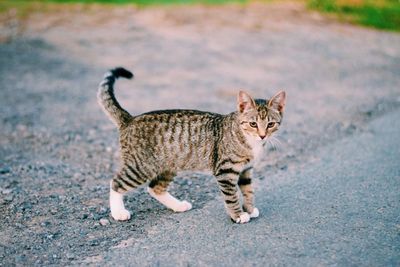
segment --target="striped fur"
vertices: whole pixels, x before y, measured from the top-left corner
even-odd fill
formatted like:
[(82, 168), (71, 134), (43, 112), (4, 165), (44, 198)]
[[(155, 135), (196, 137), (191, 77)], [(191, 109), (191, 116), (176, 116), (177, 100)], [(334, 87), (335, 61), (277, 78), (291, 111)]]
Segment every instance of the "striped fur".
[[(114, 96), (113, 87), (116, 78), (121, 76), (128, 78), (132, 76), (129, 71), (119, 68), (108, 72), (100, 85), (98, 96), (100, 103), (109, 116), (119, 128), (122, 167), (112, 180), (111, 187), (110, 201), (112, 214), (115, 219), (128, 219), (131, 215), (120, 205), (123, 194), (149, 181), (150, 194), (169, 208), (167, 201), (173, 201), (174, 208), (182, 202), (185, 206), (170, 209), (182, 211), (189, 209), (189, 203), (177, 200), (168, 194), (167, 188), (177, 172), (190, 170), (205, 171), (211, 171), (215, 176), (223, 196), (227, 212), (234, 221), (240, 223), (247, 222), (250, 217), (247, 213), (258, 216), (258, 211), (254, 206), (254, 193), (251, 183), (251, 170), (256, 154), (257, 147), (261, 147), (265, 139), (278, 129), (282, 118), (285, 102), (285, 92), (280, 92), (270, 100), (254, 100), (246, 93), (241, 91), (238, 96), (238, 111), (226, 115), (192, 110), (165, 110), (149, 112), (136, 116), (132, 116), (120, 106)], [(240, 202), (240, 191), (243, 196), (243, 206)], [(123, 217), (118, 215), (121, 210)]]
[(105, 74), (102, 82), (100, 83), (97, 98), (98, 96), (98, 101), (101, 106), (112, 121), (119, 127), (120, 127), (128, 123), (132, 116), (125, 110), (121, 107), (115, 97), (114, 92), (114, 86), (115, 80), (121, 77), (130, 79), (134, 76), (132, 73), (123, 68), (117, 68), (112, 70), (111, 70)]

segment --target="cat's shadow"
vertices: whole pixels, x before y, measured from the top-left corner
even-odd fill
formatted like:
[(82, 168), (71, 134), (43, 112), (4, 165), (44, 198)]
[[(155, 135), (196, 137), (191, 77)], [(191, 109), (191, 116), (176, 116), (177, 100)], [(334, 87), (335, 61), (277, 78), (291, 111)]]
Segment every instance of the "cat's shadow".
[[(186, 200), (193, 204), (193, 209), (201, 209), (205, 207), (207, 203), (221, 196), (216, 180), (214, 176), (201, 173), (186, 173), (175, 178), (168, 190), (172, 195), (180, 200)], [(154, 225), (166, 218), (174, 218), (174, 212), (161, 204), (147, 193), (147, 184), (126, 195), (125, 198), (125, 206), (132, 213), (131, 223), (138, 226), (140, 225), (144, 226), (147, 224)], [(274, 212), (269, 208), (267, 208), (259, 203), (260, 216), (253, 221), (256, 223), (260, 223), (263, 218), (271, 216)], [(270, 198), (268, 202), (272, 201)]]
[[(214, 177), (210, 175), (199, 173), (184, 173), (184, 174), (177, 176), (170, 185), (168, 191), (172, 195), (180, 200), (185, 200), (192, 203), (193, 209), (201, 209), (210, 201), (216, 198), (219, 194), (219, 190)], [(145, 185), (128, 194), (125, 197), (126, 208), (134, 214), (145, 214), (156, 213), (160, 215), (174, 213), (161, 204), (147, 193), (147, 185)]]

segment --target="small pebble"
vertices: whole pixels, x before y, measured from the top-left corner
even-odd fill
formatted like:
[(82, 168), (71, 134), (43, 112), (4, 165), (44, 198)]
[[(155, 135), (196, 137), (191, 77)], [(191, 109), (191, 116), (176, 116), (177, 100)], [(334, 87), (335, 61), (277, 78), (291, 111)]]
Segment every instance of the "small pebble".
[(58, 213), (58, 210), (54, 208), (50, 210), (50, 212), (53, 216), (54, 215)]
[(108, 220), (109, 219), (104, 218), (100, 219), (99, 223), (101, 224), (99, 225), (105, 226), (110, 224), (110, 221)]
[(104, 214), (108, 213), (108, 209), (104, 207), (100, 207), (99, 212), (99, 214)]
[(20, 223), (15, 223), (15, 225), (16, 227), (22, 229), (26, 227)]
[(49, 221), (45, 221), (40, 224), (42, 227), (46, 227), (50, 225), (51, 223)]
[(14, 197), (12, 196), (14, 195), (8, 195), (4, 197), (4, 200), (10, 202), (12, 201)]
[(4, 168), (0, 168), (0, 174), (6, 174), (12, 171), (11, 170), (11, 169), (7, 167), (2, 167)]
[(49, 234), (45, 236), (47, 237), (45, 238), (49, 239), (53, 239), (55, 237), (54, 234)]
[(100, 220), (102, 216), (103, 218), (103, 215), (102, 214), (94, 213), (95, 214), (91, 214), (91, 217), (95, 220)]
[(2, 192), (1, 193), (5, 195), (10, 194), (12, 191), (12, 189), (4, 189), (0, 191)]

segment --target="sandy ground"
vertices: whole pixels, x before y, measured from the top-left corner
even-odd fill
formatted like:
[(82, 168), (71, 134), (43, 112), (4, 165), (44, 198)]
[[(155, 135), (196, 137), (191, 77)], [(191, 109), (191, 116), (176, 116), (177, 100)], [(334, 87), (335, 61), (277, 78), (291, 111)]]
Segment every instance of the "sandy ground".
[[(133, 115), (155, 109), (188, 108), (227, 113), (235, 109), (235, 95), (239, 89), (245, 89), (257, 97), (269, 97), (279, 89), (285, 89), (288, 95), (287, 110), (279, 136), (281, 143), (277, 150), (268, 149), (256, 172), (258, 192), (267, 194), (275, 185), (293, 182), (291, 174), (312, 166), (318, 159), (315, 150), (334, 144), (339, 140), (368, 130), (367, 123), (400, 107), (400, 35), (341, 24), (307, 11), (299, 4), (252, 4), (247, 6), (156, 8), (137, 9), (131, 7), (111, 9), (96, 7), (90, 9), (78, 8), (63, 12), (37, 14), (21, 23), (10, 14), (1, 19), (0, 70), (0, 121), (0, 265), (54, 265), (100, 263), (107, 252), (144, 241), (151, 232), (166, 221), (179, 223), (181, 217), (165, 209), (153, 200), (141, 189), (127, 197), (127, 206), (135, 216), (127, 223), (116, 223), (109, 217), (108, 200), (108, 182), (118, 165), (117, 132), (96, 103), (96, 90), (104, 72), (113, 66), (124, 66), (135, 72), (135, 81), (117, 81), (117, 98)], [(194, 210), (206, 211), (214, 208), (208, 205), (220, 197), (213, 177), (200, 174), (186, 174), (176, 180), (171, 190), (176, 196), (193, 202)], [(231, 223), (218, 203), (220, 212), (218, 220), (228, 227)], [(107, 225), (100, 225), (100, 219), (107, 219)]]

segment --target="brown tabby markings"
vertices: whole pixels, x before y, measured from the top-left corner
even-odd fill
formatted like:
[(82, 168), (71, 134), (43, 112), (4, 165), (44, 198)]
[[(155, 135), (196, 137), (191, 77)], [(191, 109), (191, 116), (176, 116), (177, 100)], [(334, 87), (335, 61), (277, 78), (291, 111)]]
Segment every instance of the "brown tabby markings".
[[(100, 85), (98, 97), (100, 103), (106, 112), (119, 128), (122, 167), (112, 180), (111, 187), (113, 191), (124, 193), (150, 181), (149, 186), (158, 195), (165, 193), (169, 184), (177, 172), (188, 170), (211, 170), (216, 177), (219, 187), (224, 199), (227, 210), (232, 219), (239, 222), (245, 212), (252, 213), (254, 209), (254, 192), (251, 184), (252, 180), (251, 173), (255, 147), (261, 145), (261, 139), (268, 137), (277, 130), (282, 118), (285, 99), (285, 95), (282, 91), (269, 101), (259, 99), (254, 100), (244, 92), (240, 92), (238, 99), (238, 111), (226, 115), (192, 110), (171, 110), (153, 111), (136, 116), (132, 116), (119, 105), (113, 93), (113, 84), (119, 76), (131, 78), (130, 72), (121, 68), (111, 70)], [(238, 187), (243, 196), (243, 209), (240, 203), (240, 198)], [(271, 127), (271, 122), (276, 124)], [(253, 127), (256, 122), (258, 127)]]
[(249, 167), (242, 171), (239, 178), (238, 184), (243, 196), (243, 210), (249, 213), (250, 215), (253, 211), (254, 207), (254, 193), (253, 189), (251, 185), (251, 177), (252, 167)]

